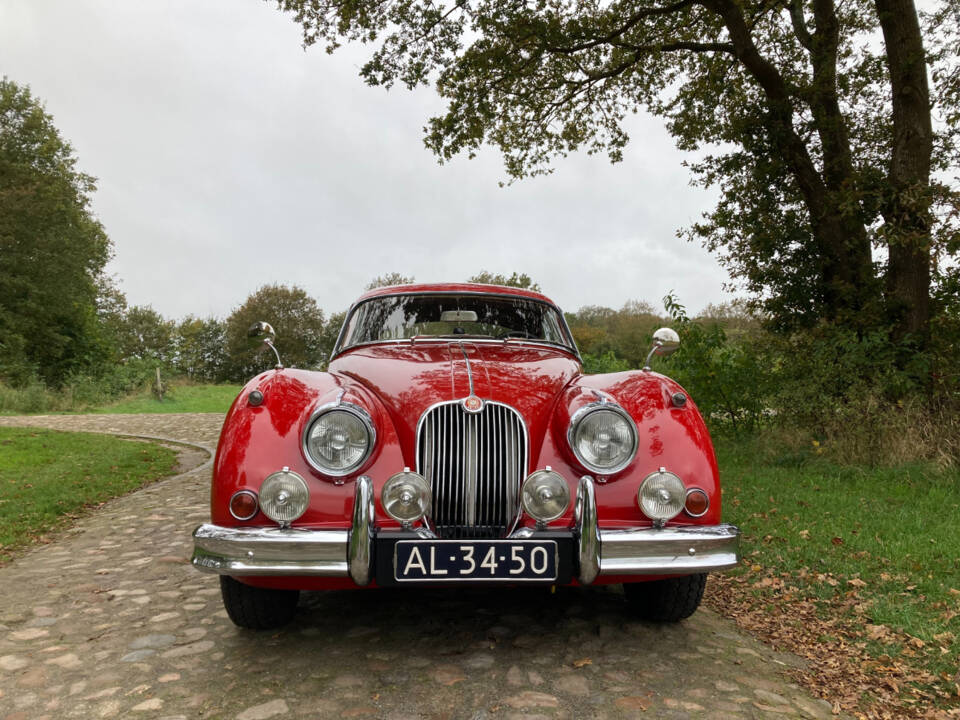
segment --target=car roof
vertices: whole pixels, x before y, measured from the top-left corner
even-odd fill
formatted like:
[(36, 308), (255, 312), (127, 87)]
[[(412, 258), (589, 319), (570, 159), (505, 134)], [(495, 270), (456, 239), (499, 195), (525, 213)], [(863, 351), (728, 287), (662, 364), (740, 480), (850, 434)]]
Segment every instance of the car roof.
[(375, 288), (366, 292), (358, 298), (357, 303), (374, 297), (399, 294), (438, 293), (476, 293), (500, 295), (509, 295), (538, 300), (555, 306), (554, 302), (540, 293), (525, 289), (507, 286), (475, 283), (416, 283)]

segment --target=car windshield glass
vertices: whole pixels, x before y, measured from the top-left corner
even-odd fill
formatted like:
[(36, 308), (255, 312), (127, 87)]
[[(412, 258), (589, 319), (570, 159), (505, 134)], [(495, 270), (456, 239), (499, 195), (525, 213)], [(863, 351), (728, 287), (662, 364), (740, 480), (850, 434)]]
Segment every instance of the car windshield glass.
[(516, 296), (431, 294), (427, 295), (401, 295), (377, 297), (358, 305), (348, 319), (342, 342), (344, 348), (363, 343), (425, 337), (523, 339), (542, 341), (571, 347), (556, 308), (543, 302)]

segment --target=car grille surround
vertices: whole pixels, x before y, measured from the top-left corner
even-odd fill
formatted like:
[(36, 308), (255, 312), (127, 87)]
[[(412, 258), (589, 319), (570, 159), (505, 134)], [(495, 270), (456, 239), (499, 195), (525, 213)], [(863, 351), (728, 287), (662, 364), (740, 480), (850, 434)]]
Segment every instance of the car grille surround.
[(477, 413), (467, 412), (459, 400), (434, 405), (425, 412), (417, 425), (417, 455), (418, 471), (430, 484), (432, 495), (431, 523), (440, 538), (456, 539), (504, 537), (512, 528), (518, 513), (520, 486), (526, 474), (529, 448), (527, 430), (522, 418), (516, 410), (502, 403), (486, 401)]

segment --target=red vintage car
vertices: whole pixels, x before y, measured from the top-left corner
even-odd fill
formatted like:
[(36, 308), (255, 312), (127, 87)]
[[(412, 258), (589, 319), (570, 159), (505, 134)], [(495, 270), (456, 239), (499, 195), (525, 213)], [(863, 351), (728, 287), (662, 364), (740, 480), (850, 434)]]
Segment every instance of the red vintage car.
[[(272, 628), (288, 622), (295, 613), (299, 591), (390, 586), (623, 584), (627, 606), (646, 619), (675, 622), (692, 614), (701, 602), (707, 572), (731, 568), (739, 562), (739, 529), (721, 522), (721, 498), (716, 460), (708, 432), (694, 403), (677, 383), (649, 369), (600, 375), (583, 375), (579, 354), (561, 311), (544, 295), (516, 288), (471, 284), (434, 284), (380, 288), (364, 294), (349, 310), (326, 372), (282, 367), (278, 353), (276, 367), (251, 379), (233, 404), (223, 426), (213, 472), (211, 522), (195, 529), (194, 567), (220, 575), (223, 602), (232, 621), (246, 628)], [(665, 328), (655, 333), (652, 354), (668, 354), (678, 343), (677, 333)], [(260, 322), (250, 330), (273, 349), (271, 326)]]

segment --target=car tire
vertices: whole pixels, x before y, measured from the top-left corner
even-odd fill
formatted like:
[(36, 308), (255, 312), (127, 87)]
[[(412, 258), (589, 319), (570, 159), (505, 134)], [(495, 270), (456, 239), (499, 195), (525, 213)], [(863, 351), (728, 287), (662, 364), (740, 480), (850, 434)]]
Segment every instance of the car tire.
[(282, 590), (256, 587), (244, 584), (228, 576), (221, 576), (220, 581), (223, 604), (230, 619), (239, 627), (257, 630), (273, 629), (285, 625), (291, 621), (295, 613), (299, 597), (299, 590)]
[(698, 608), (703, 596), (706, 580), (706, 573), (677, 577), (654, 581), (635, 583), (624, 583), (624, 590), (627, 606), (633, 614), (644, 620), (667, 623), (680, 621), (691, 616)]

